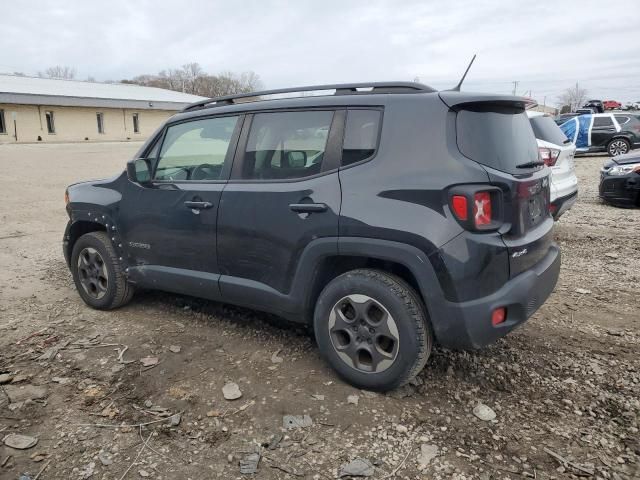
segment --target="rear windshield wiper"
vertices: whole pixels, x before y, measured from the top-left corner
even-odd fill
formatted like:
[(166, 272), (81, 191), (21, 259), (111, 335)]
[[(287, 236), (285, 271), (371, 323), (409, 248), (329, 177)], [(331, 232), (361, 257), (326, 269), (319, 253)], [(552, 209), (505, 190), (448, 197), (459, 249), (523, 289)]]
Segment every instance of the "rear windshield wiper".
[(533, 162), (528, 162), (523, 164), (517, 165), (516, 168), (532, 168), (545, 165), (544, 161), (531, 161)]

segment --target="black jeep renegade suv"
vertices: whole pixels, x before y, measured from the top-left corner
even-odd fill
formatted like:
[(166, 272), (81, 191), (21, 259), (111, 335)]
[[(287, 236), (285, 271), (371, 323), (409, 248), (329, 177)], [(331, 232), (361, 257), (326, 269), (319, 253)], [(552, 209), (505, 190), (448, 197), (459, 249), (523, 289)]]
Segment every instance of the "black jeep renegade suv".
[[(552, 292), (559, 274), (560, 253), (552, 238), (553, 219), (549, 213), (549, 170), (539, 161), (537, 146), (520, 97), (436, 91), (418, 83), (321, 86), (263, 92), (213, 99), (189, 106), (158, 130), (127, 165), (127, 171), (110, 179), (74, 184), (67, 191), (69, 221), (64, 237), (64, 252), (80, 296), (91, 307), (110, 310), (130, 301), (135, 288), (153, 288), (269, 311), (292, 321), (312, 323), (320, 350), (340, 376), (362, 389), (388, 390), (407, 382), (425, 366), (434, 341), (451, 348), (479, 348), (499, 338), (530, 317)], [(311, 96), (291, 97), (292, 92), (317, 91)]]

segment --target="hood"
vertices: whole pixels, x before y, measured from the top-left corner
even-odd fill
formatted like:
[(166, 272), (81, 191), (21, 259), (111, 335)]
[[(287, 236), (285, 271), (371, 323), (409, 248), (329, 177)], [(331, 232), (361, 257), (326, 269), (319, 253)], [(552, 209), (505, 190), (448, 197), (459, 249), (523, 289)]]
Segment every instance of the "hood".
[(640, 151), (635, 151), (637, 152), (633, 152), (621, 155), (611, 158), (611, 161), (619, 165), (624, 165), (629, 164), (640, 163)]
[(96, 179), (88, 180), (77, 182), (70, 184), (67, 188), (90, 184), (96, 186), (102, 184), (109, 184), (117, 180), (122, 174), (122, 172), (111, 177), (100, 179)]

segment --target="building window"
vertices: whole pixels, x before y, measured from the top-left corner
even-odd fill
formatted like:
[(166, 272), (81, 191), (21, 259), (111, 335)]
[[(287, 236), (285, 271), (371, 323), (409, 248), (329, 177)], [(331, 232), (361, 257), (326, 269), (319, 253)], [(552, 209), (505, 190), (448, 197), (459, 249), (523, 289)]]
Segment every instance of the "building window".
[(46, 111), (45, 113), (47, 128), (49, 134), (55, 134), (54, 111)]
[(139, 117), (138, 113), (133, 113), (132, 117), (133, 119), (133, 125), (134, 133), (140, 133), (139, 124)]
[(5, 121), (4, 110), (0, 110), (0, 134), (6, 134), (6, 125)]
[(96, 114), (97, 120), (97, 125), (98, 133), (100, 134), (104, 134), (104, 120), (103, 113), (99, 112)]

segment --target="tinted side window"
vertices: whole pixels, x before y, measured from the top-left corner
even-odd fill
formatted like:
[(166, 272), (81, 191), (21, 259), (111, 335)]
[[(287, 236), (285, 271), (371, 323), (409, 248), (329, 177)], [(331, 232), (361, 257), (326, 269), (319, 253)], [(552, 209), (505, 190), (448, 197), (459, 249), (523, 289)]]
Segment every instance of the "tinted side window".
[(327, 142), (328, 135), (333, 117), (333, 111), (308, 111), (300, 112), (259, 113), (254, 115), (243, 161), (242, 178), (264, 180), (303, 178), (320, 173)]
[(543, 140), (558, 145), (562, 145), (570, 142), (569, 141), (563, 132), (550, 117), (545, 115), (543, 116), (537, 116), (530, 118), (531, 125), (537, 139)]
[(594, 120), (593, 127), (612, 127), (613, 125), (612, 119), (608, 116), (604, 116), (606, 117), (594, 117)]
[(370, 158), (375, 154), (378, 142), (380, 128), (381, 112), (374, 110), (348, 110), (347, 117), (342, 156), (342, 165), (345, 166)]
[(187, 180), (199, 181), (220, 179), (227, 151), (237, 123), (238, 116), (203, 119), (175, 125), (168, 127), (160, 152), (155, 174), (155, 180), (168, 180), (172, 181)]
[(630, 117), (627, 116), (615, 115), (616, 120), (617, 120), (620, 125), (623, 125), (629, 122), (630, 121)]

